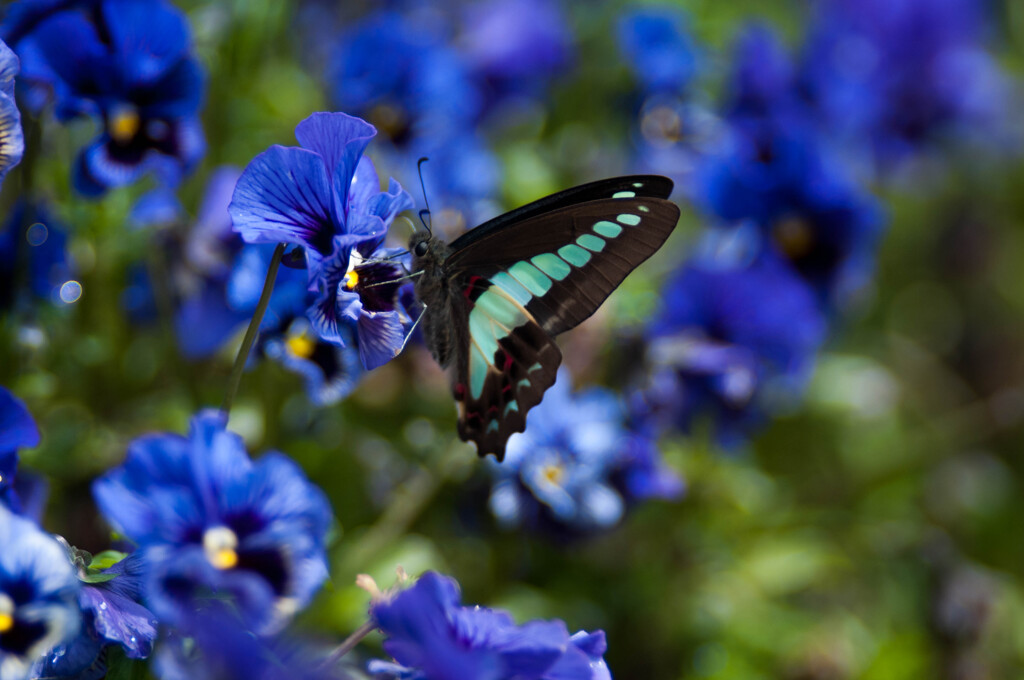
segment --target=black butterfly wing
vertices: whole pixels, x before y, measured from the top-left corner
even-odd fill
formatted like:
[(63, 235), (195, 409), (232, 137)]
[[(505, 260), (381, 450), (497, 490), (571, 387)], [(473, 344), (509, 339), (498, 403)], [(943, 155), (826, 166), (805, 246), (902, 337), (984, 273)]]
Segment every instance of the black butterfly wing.
[(595, 200), (543, 214), (521, 223), (485, 234), (453, 252), (445, 264), (450, 276), (462, 275), (467, 282), (474, 275), (500, 285), (522, 302), (535, 320), (552, 336), (574, 327), (590, 316), (632, 270), (652, 255), (670, 235), (678, 220), (679, 208), (671, 201), (651, 197)]
[(518, 227), (524, 222), (540, 215), (568, 207), (596, 200), (612, 198), (658, 198), (667, 199), (675, 186), (670, 178), (654, 175), (632, 175), (605, 179), (576, 186), (545, 197), (498, 216), (482, 224), (467, 232), (450, 244), (452, 249), (457, 251), (466, 247), (484, 236), (509, 227)]
[(473, 278), (465, 286), (466, 295), (454, 304), (456, 324), (464, 319), (465, 339), (457, 356), (453, 392), (459, 411), (458, 432), (463, 441), (475, 441), (480, 457), (493, 453), (499, 462), (504, 458), (506, 442), (512, 433), (524, 431), (526, 413), (542, 399), (545, 391), (554, 383), (562, 355), (552, 338), (517, 300), (497, 287), (488, 286), (484, 278)]
[(662, 246), (678, 220), (679, 208), (669, 201), (653, 196), (638, 198), (634, 196), (593, 200), (548, 211), (477, 234), (475, 230), (451, 245), (456, 250), (444, 261), (453, 292), (454, 324), (468, 330), (462, 343), (453, 391), (460, 408), (459, 433), (463, 439), (476, 441), (480, 455), (493, 453), (501, 460), (508, 436), (525, 428), (525, 413), (542, 399), (544, 391), (554, 383), (561, 355), (552, 337), (589, 317), (632, 270)]

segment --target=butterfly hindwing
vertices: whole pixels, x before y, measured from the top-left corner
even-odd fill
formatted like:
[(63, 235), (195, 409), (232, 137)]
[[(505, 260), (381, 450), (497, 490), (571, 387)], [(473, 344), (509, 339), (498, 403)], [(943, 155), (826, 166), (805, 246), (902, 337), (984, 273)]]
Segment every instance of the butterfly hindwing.
[(541, 401), (545, 391), (554, 383), (562, 355), (551, 337), (519, 301), (484, 278), (478, 276), (469, 278), (464, 284), (464, 303), (460, 300), (469, 330), (465, 355), (459, 359), (452, 391), (459, 406), (459, 435), (463, 440), (476, 442), (480, 456), (493, 453), (499, 461), (503, 459), (507, 440), (512, 433), (524, 431), (526, 412)]

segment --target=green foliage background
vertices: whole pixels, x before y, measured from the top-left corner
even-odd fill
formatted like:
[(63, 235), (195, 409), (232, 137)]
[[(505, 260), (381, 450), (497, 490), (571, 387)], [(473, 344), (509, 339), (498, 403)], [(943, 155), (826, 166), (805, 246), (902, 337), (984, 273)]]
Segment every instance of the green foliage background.
[[(330, 497), (338, 522), (331, 549), (332, 581), (297, 626), (322, 639), (342, 638), (364, 622), (368, 596), (352, 584), (363, 571), (388, 586), (398, 564), (411, 574), (434, 568), (460, 580), (466, 602), (509, 608), (517, 618), (559, 617), (575, 628), (607, 630), (609, 666), (617, 678), (756, 678), (901, 680), (915, 678), (1012, 678), (1024, 667), (1022, 424), (1024, 420), (1024, 164), (951, 150), (910, 180), (880, 188), (891, 216), (873, 288), (861, 309), (838, 324), (801, 409), (777, 419), (743, 454), (724, 454), (702, 438), (663, 441), (665, 457), (687, 478), (688, 494), (680, 503), (653, 502), (637, 508), (611, 533), (566, 544), (497, 528), (487, 513), (487, 470), (454, 434), (455, 415), (442, 375), (418, 348), (376, 372), (343, 404), (322, 410), (310, 407), (298, 378), (267, 362), (246, 373), (229, 426), (244, 435), (254, 453), (277, 448), (295, 458)], [(127, 442), (146, 431), (184, 431), (197, 408), (220, 404), (237, 343), (209, 361), (187, 365), (178, 355), (167, 321), (133, 326), (119, 304), (130, 264), (143, 261), (156, 276), (167, 266), (151, 232), (129, 230), (124, 217), (145, 186), (117, 191), (96, 203), (72, 195), (67, 174), (74, 152), (94, 134), (89, 122), (62, 127), (46, 119), (26, 125), (32, 158), (9, 176), (0, 203), (5, 209), (28, 190), (47, 196), (70, 231), (84, 294), (76, 304), (58, 308), (44, 304), (0, 318), (0, 381), (27, 401), (43, 432), (43, 445), (22, 455), (25, 465), (45, 474), (53, 484), (46, 526), (82, 548), (99, 552), (110, 540), (88, 492), (91, 479), (122, 460)], [(225, 162), (241, 166), (272, 143), (293, 144), (293, 126), (312, 111), (330, 110), (319, 69), (303, 51), (303, 37), (295, 28), (299, 3), (280, 0), (186, 1), (210, 85), (203, 118), (210, 146), (205, 162), (180, 195), (194, 213), (210, 170)], [(608, 42), (621, 2), (572, 5), (580, 55), (577, 71), (555, 86), (548, 116), (492, 137), (505, 171), (503, 203), (509, 208), (588, 177), (621, 173), (626, 167), (578, 167), (572, 143), (628, 149), (633, 112), (624, 100), (630, 77)], [(600, 315), (564, 340), (591, 351), (596, 361), (575, 367), (581, 381), (615, 384), (622, 357), (611, 330), (628, 330), (657, 304), (657, 282), (687, 251), (701, 219), (684, 205), (684, 220), (666, 249), (629, 279)], [(780, 0), (685, 1), (707, 63), (700, 87), (712, 98), (728, 65), (728, 45), (744, 21), (764, 18), (795, 43), (806, 15), (804, 3)], [(1024, 9), (1005, 0), (992, 48), (1012, 73), (1022, 73)], [(936, 625), (936, 611), (953, 602), (963, 629), (956, 641)], [(25, 327), (41, 329), (45, 343), (26, 342)], [(381, 654), (373, 636), (357, 654)], [(411, 169), (381, 168), (407, 179)]]

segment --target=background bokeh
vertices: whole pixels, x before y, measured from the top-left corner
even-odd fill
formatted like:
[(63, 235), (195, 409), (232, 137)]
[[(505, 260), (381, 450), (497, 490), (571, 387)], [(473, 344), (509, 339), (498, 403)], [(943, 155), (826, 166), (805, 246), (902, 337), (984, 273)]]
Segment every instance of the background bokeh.
[[(706, 422), (659, 436), (661, 455), (686, 481), (682, 499), (639, 502), (612, 529), (565, 534), (499, 526), (489, 511), (490, 471), (455, 434), (455, 413), (445, 378), (421, 345), (366, 375), (346, 399), (326, 407), (313, 404), (300, 378), (273, 361), (255, 361), (243, 379), (229, 422), (255, 453), (276, 448), (293, 457), (329, 497), (338, 523), (330, 552), (332, 581), (295, 626), (320, 640), (344, 637), (365, 621), (368, 596), (353, 585), (359, 572), (390, 585), (397, 564), (413, 575), (432, 568), (459, 579), (466, 602), (508, 608), (518, 620), (558, 617), (573, 629), (606, 630), (609, 666), (617, 678), (783, 678), (805, 680), (1016, 677), (1024, 663), (1022, 436), (1024, 425), (1024, 206), (1017, 78), (1024, 67), (1024, 8), (1012, 0), (976, 3), (984, 19), (975, 42), (1004, 80), (994, 116), (897, 149), (824, 133), (862, 192), (878, 199), (884, 230), (854, 293), (828, 308), (828, 333), (805, 390), (726, 446)], [(502, 4), (388, 3), (398, 19), (369, 39), (359, 28), (385, 11), (375, 3), (267, 0), (181, 0), (207, 80), (201, 119), (208, 145), (204, 159), (176, 191), (187, 214), (196, 216), (208, 180), (221, 165), (243, 166), (271, 144), (294, 145), (294, 125), (314, 111), (343, 111), (368, 118), (382, 132), (367, 150), (383, 176), (395, 176), (423, 208), (414, 161), (423, 154), (434, 223), (451, 235), (497, 213), (582, 181), (639, 171), (672, 175), (684, 216), (665, 248), (632, 275), (595, 316), (559, 340), (578, 387), (601, 384), (626, 393), (636, 385), (646, 324), (676, 294), (661, 285), (704, 244), (708, 227), (725, 221), (705, 201), (698, 171), (729, 121), (737, 40), (754, 21), (800, 60), (823, 4), (783, 0), (692, 1), (655, 7), (679, 19), (683, 39), (658, 54), (630, 58), (619, 31), (634, 6), (621, 2), (550, 3), (494, 20)], [(69, 171), (75, 152), (95, 134), (93, 120), (65, 123), (24, 113), (27, 155), (2, 186), (0, 214), (11, 215), (20, 196), (40, 199), (67, 234), (68, 275), (81, 285), (81, 297), (28, 293), (26, 279), (11, 276), (0, 322), (0, 382), (26, 401), (44, 436), (39, 447), (22, 453), (23, 464), (51, 482), (45, 526), (81, 548), (100, 552), (110, 539), (90, 495), (90, 481), (122, 460), (128, 441), (147, 431), (184, 431), (193, 412), (221, 402), (242, 328), (212, 356), (186, 359), (173, 329), (175, 247), (190, 233), (191, 217), (162, 227), (135, 226), (128, 215), (154, 184), (150, 178), (90, 200), (72, 192)], [(423, 68), (417, 48), (444, 45), (461, 64)], [(503, 56), (499, 37), (525, 30), (528, 49)], [(473, 71), (477, 90), (470, 96), (446, 69)], [(665, 60), (680, 67), (660, 80), (644, 77)], [(372, 637), (355, 654), (380, 657), (379, 640)], [(853, 98), (839, 118), (850, 123), (864, 103)], [(374, 74), (376, 68), (414, 81), (400, 86)], [(672, 135), (657, 117), (675, 111)], [(909, 54), (920, 34), (900, 38)], [(930, 10), (941, 14), (957, 3), (939, 2)], [(475, 112), (451, 112), (474, 98)], [(409, 232), (399, 219), (396, 244)], [(869, 2), (854, 12), (882, 11)]]

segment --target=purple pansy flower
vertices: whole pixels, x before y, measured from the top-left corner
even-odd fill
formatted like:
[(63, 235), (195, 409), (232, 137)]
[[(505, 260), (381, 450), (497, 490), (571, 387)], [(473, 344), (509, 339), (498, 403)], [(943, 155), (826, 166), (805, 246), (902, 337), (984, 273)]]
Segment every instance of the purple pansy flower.
[(608, 390), (592, 388), (573, 395), (569, 371), (562, 369), (554, 386), (546, 392), (544, 401), (528, 413), (526, 432), (513, 434), (509, 440), (505, 461), (488, 463), (495, 480), (489, 506), (498, 521), (507, 526), (531, 525), (554, 522), (558, 526), (581, 530), (606, 528), (618, 522), (624, 513), (627, 500), (642, 500), (650, 497), (677, 498), (683, 492), (683, 484), (677, 475), (662, 464), (654, 443), (639, 433), (627, 430), (625, 409), (619, 398)]
[(203, 70), (190, 51), (189, 28), (184, 14), (164, 0), (105, 0), (93, 3), (48, 3), (26, 30), (23, 13), (16, 13), (4, 30), (23, 32), (15, 47), (22, 59), (24, 78), (31, 83), (53, 89), (56, 116), (63, 121), (86, 115), (102, 120), (103, 130), (97, 138), (80, 152), (75, 167), (75, 187), (85, 195), (98, 195), (111, 188), (127, 185), (152, 171), (166, 184), (174, 185), (193, 168), (206, 150), (198, 115), (203, 93)]
[(718, 442), (727, 447), (741, 443), (754, 427), (800, 393), (814, 365), (816, 354), (825, 338), (826, 324), (811, 290), (784, 264), (767, 252), (751, 263), (725, 263), (703, 258), (686, 264), (669, 279), (662, 292), (663, 311), (651, 321), (648, 331), (648, 360), (652, 367), (646, 388), (636, 396), (635, 412), (648, 414), (656, 423), (690, 433), (702, 417), (710, 416)]
[(396, 662), (370, 662), (369, 671), (379, 677), (407, 680), (611, 680), (603, 657), (606, 646), (603, 632), (569, 634), (563, 621), (532, 621), (518, 626), (507, 612), (481, 607), (461, 607), (458, 586), (454, 580), (433, 572), (426, 572), (412, 586), (394, 596), (376, 601), (371, 607), (371, 618), (385, 635), (384, 648)]
[(232, 599), (248, 627), (261, 631), (276, 629), (307, 603), (326, 577), (325, 538), (331, 515), (327, 500), (292, 461), (275, 452), (251, 462), (240, 437), (226, 430), (226, 415), (217, 411), (203, 411), (193, 419), (189, 438), (167, 433), (146, 435), (131, 442), (125, 463), (94, 482), (94, 494), (101, 511), (125, 537), (136, 542), (150, 569), (145, 584), (146, 601), (161, 621), (174, 625), (211, 597)]
[(141, 588), (146, 566), (139, 553), (134, 553), (105, 568), (95, 568), (91, 557), (71, 548), (73, 559), (79, 570), (79, 579), (83, 581), (79, 596), (79, 604), (84, 617), (83, 629), (77, 637), (53, 650), (40, 665), (39, 673), (40, 677), (62, 677), (80, 680), (97, 680), (105, 676), (107, 671), (106, 658), (107, 649), (114, 644), (120, 646), (128, 659), (144, 659), (150, 655), (157, 635), (157, 622), (153, 614), (140, 603), (142, 596)]
[(6, 389), (0, 386), (0, 505), (4, 505), (13, 512), (36, 519), (41, 515), (45, 499), (47, 486), (44, 480), (33, 475), (18, 471), (19, 458), (17, 449), (38, 446), (40, 435), (34, 420), (23, 402)]
[(0, 503), (0, 633), (0, 680), (22, 680), (29, 676), (30, 667), (45, 653), (72, 637), (79, 629), (81, 619), (76, 600), (79, 588), (74, 569), (62, 546), (30, 520), (16, 515)]
[(398, 300), (399, 281), (405, 270), (395, 259), (398, 251), (382, 248), (387, 229), (397, 214), (413, 206), (410, 196), (392, 179), (387, 192), (382, 192), (373, 162), (361, 155), (377, 130), (362, 120), (339, 113), (315, 113), (295, 127), (301, 148), (274, 146), (255, 158), (242, 174), (229, 209), (236, 229), (248, 243), (292, 243), (304, 248), (310, 287), (319, 294), (308, 314), (319, 337), (340, 346), (345, 342), (338, 325), (345, 323), (355, 326), (361, 358), (366, 369), (377, 367), (393, 357), (402, 344), (408, 319)]
[(0, 40), (0, 183), (4, 178), (9, 170), (19, 163), (24, 152), (24, 141), (19, 110), (16, 104), (14, 91), (15, 79), (20, 67), (18, 58), (6, 43)]

